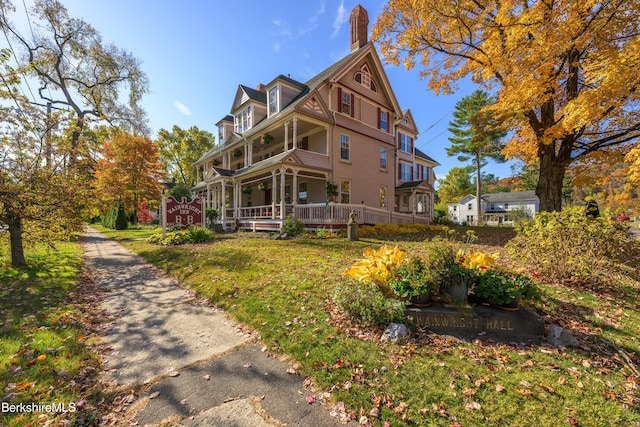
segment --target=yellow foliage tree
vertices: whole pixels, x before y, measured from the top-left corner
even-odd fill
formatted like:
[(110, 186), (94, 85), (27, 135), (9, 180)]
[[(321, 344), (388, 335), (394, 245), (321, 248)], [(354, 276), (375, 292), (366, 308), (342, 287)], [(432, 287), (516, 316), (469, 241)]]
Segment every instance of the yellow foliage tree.
[(373, 26), (373, 38), (380, 43), (380, 49), (387, 62), (407, 67), (422, 66), (421, 75), (428, 80), (428, 87), (438, 93), (450, 93), (455, 90), (457, 81), (466, 78), (496, 92), (496, 103), (489, 109), (515, 131), (503, 154), (539, 163), (539, 178), (536, 190), (543, 211), (561, 210), (563, 179), (568, 166), (578, 158), (600, 150), (631, 143), (640, 136), (640, 111), (637, 107), (640, 78), (640, 0), (619, 0), (608, 2), (591, 0), (521, 1), (460, 0), (452, 3), (435, 0), (391, 0)]

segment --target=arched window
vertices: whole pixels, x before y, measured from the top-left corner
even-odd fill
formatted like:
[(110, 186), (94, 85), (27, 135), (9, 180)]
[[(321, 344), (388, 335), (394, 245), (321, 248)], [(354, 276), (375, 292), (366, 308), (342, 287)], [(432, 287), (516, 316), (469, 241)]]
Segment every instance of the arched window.
[(360, 71), (356, 72), (354, 76), (354, 80), (364, 86), (377, 93), (377, 88), (375, 82), (371, 78), (371, 74), (367, 65), (365, 64), (361, 67)]

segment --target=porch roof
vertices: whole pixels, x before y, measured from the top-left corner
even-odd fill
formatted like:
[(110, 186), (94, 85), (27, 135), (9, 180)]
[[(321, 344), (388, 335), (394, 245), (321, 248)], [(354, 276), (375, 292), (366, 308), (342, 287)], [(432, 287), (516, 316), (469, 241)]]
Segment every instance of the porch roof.
[(434, 188), (428, 181), (424, 180), (419, 180), (417, 181), (412, 181), (406, 182), (396, 187), (396, 190), (399, 191), (406, 190), (410, 190), (416, 188), (422, 188), (430, 191), (434, 191)]

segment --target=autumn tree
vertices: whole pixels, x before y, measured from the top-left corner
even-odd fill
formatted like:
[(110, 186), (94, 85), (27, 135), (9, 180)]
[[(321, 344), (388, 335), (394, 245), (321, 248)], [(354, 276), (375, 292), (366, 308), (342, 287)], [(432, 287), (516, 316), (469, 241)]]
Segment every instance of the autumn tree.
[(91, 170), (85, 145), (81, 138), (73, 149), (79, 156), (79, 160), (72, 165), (66, 163), (72, 149), (68, 136), (65, 132), (69, 131), (69, 116), (59, 112), (49, 113), (34, 105), (21, 95), (19, 89), (21, 70), (13, 70), (6, 65), (10, 52), (3, 49), (0, 61), (2, 65), (1, 79), (3, 84), (0, 89), (0, 120), (3, 124), (0, 131), (0, 223), (8, 226), (12, 265), (17, 267), (26, 265), (24, 245), (42, 241), (53, 246), (55, 241), (68, 238), (74, 234), (81, 231), (87, 200), (91, 199)]
[(177, 126), (173, 126), (171, 132), (161, 128), (158, 133), (158, 137), (156, 141), (159, 147), (161, 159), (166, 165), (166, 170), (179, 182), (192, 186), (196, 184), (197, 175), (196, 170), (193, 165), (198, 159), (213, 147), (214, 141), (214, 136), (209, 132), (201, 130), (194, 126), (184, 130)]
[(387, 4), (373, 27), (373, 39), (378, 41), (386, 62), (410, 68), (420, 64), (422, 76), (428, 79), (428, 87), (438, 93), (451, 93), (459, 79), (469, 78), (476, 83), (496, 90), (496, 102), (490, 110), (515, 131), (504, 152), (508, 156), (539, 163), (539, 177), (536, 189), (542, 211), (560, 211), (562, 204), (562, 186), (567, 168), (577, 159), (597, 151), (633, 142), (640, 134), (640, 111), (638, 107), (640, 52), (640, 0), (597, 1), (593, 0), (520, 1), (461, 0), (452, 3), (435, 0), (395, 0)]
[(159, 153), (157, 145), (149, 138), (130, 134), (117, 130), (108, 140), (104, 141), (100, 157), (97, 161), (95, 174), (96, 180), (96, 188), (104, 204), (103, 212), (116, 203), (122, 203), (128, 212), (136, 212), (140, 202), (160, 199), (164, 181), (166, 177), (163, 164), (159, 159)]
[(445, 177), (438, 180), (437, 193), (439, 207), (446, 210), (447, 204), (452, 203), (456, 203), (462, 198), (473, 192), (473, 185), (471, 179), (471, 167), (454, 167), (450, 169)]
[[(59, 0), (36, 0), (31, 10), (29, 32), (26, 36), (10, 20), (10, 13), (15, 10), (9, 0), (0, 0), (0, 27), (15, 42), (14, 47), (20, 54), (20, 63), (25, 66), (25, 73), (40, 83), (37, 92), (41, 102), (49, 103), (53, 108), (57, 107), (70, 110), (75, 116), (75, 124), (70, 135), (71, 146), (75, 149), (88, 120), (104, 120), (119, 127), (140, 134), (148, 133), (145, 114), (138, 104), (143, 94), (148, 91), (147, 77), (140, 68), (139, 60), (127, 52), (103, 41), (99, 32), (81, 19), (72, 18)], [(125, 101), (120, 100), (121, 96), (126, 96)]]
[[(458, 160), (464, 162), (472, 160), (475, 171), (475, 190), (476, 200), (480, 200), (482, 192), (482, 167), (487, 164), (485, 159), (490, 158), (499, 162), (505, 162), (504, 158), (500, 153), (504, 147), (501, 141), (506, 133), (499, 127), (485, 107), (491, 106), (493, 100), (487, 92), (480, 90), (476, 90), (472, 94), (461, 99), (455, 106), (453, 113), (454, 120), (450, 121), (448, 129), (452, 136), (448, 138), (452, 145), (446, 149), (448, 156), (458, 155)], [(482, 204), (477, 202), (476, 225), (482, 225)]]

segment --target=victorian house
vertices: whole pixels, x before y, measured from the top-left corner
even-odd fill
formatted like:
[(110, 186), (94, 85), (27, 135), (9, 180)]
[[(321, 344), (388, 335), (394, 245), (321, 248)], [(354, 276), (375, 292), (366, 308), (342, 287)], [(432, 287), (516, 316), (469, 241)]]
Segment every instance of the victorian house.
[(308, 81), (303, 83), (282, 74), (255, 88), (240, 85), (233, 100), (230, 114), (218, 121), (218, 144), (195, 163), (200, 173), (199, 183), (192, 190), (206, 199), (208, 207), (216, 209), (223, 224), (236, 223), (240, 228), (258, 230), (278, 230), (288, 214), (302, 220), (308, 229), (345, 227), (351, 211), (356, 211), (358, 223), (429, 223), (433, 217), (435, 175), (433, 169), (438, 163), (415, 147), (418, 130), (410, 110), (403, 110), (398, 103), (374, 46), (368, 39), (368, 17), (365, 9), (357, 5), (350, 14), (351, 53)]

